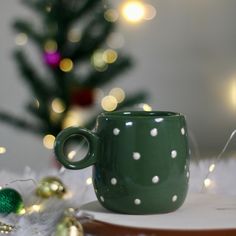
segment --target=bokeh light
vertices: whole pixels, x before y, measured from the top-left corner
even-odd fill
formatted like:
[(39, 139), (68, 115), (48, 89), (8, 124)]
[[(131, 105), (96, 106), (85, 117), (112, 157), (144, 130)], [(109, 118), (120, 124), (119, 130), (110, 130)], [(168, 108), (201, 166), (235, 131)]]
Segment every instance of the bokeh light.
[(106, 70), (108, 66), (106, 62), (104, 61), (103, 56), (104, 51), (102, 50), (97, 50), (97, 52), (96, 50), (92, 56), (91, 61), (91, 62), (94, 67), (96, 70), (101, 72)]
[(90, 176), (86, 181), (87, 186), (88, 185), (91, 185), (92, 183), (92, 178)]
[(35, 99), (34, 103), (36, 108), (39, 109), (40, 105), (39, 101), (37, 100), (39, 99)]
[(110, 95), (116, 98), (117, 102), (120, 103), (125, 99), (125, 93), (123, 89), (119, 88), (114, 88), (109, 92), (109, 96)]
[(52, 7), (50, 6), (46, 6), (45, 10), (46, 8), (46, 12), (50, 13), (52, 9)]
[(152, 111), (152, 107), (149, 105), (145, 103), (142, 103), (138, 106), (145, 111)]
[(215, 168), (215, 164), (211, 164), (209, 168), (209, 172), (213, 172)]
[(145, 12), (143, 18), (145, 20), (152, 20), (156, 15), (156, 11), (155, 7), (149, 4), (145, 4)]
[(69, 152), (67, 156), (69, 160), (73, 160), (76, 154), (76, 152), (77, 151), (73, 150)]
[(145, 3), (139, 0), (126, 0), (121, 6), (121, 12), (124, 19), (128, 22), (133, 23), (137, 23), (143, 20), (152, 20), (156, 15), (156, 11), (155, 7), (149, 4), (145, 4)]
[(67, 114), (63, 121), (62, 126), (63, 129), (70, 127), (75, 127), (82, 126), (84, 122), (84, 120), (82, 118), (80, 110), (77, 108), (71, 108), (67, 113)]
[(127, 1), (122, 5), (122, 9), (121, 11), (123, 16), (127, 21), (132, 23), (136, 23), (140, 22), (143, 18), (145, 13), (145, 8), (144, 4), (140, 1)]
[(117, 32), (114, 32), (110, 34), (106, 41), (107, 45), (111, 48), (116, 49), (122, 48), (123, 47), (125, 42), (124, 37), (123, 35)]
[(109, 95), (107, 96), (106, 96), (102, 99), (101, 104), (102, 108), (106, 111), (114, 111), (117, 107), (118, 103), (115, 97), (110, 95)]
[(44, 146), (48, 149), (53, 149), (54, 148), (55, 136), (54, 136), (50, 134), (46, 135), (45, 135), (43, 139), (43, 142)]
[(73, 64), (72, 60), (68, 58), (65, 58), (60, 61), (60, 66), (59, 64), (60, 69), (64, 72), (70, 72), (73, 68)]
[(118, 20), (119, 16), (119, 14), (117, 10), (115, 9), (109, 9), (107, 10), (106, 10), (104, 14), (104, 18), (109, 22), (114, 22)]
[(6, 148), (4, 147), (0, 147), (0, 154), (2, 154), (6, 153)]
[(16, 45), (21, 46), (25, 45), (28, 41), (28, 36), (24, 33), (20, 33), (16, 35), (15, 40)]
[(209, 187), (212, 183), (212, 181), (208, 178), (207, 178), (204, 180), (204, 184), (206, 188)]
[(57, 51), (58, 47), (57, 42), (53, 40), (48, 40), (44, 45), (44, 50), (49, 53), (52, 53)]
[(59, 98), (55, 98), (55, 100), (54, 98), (51, 104), (52, 108), (52, 109), (54, 112), (59, 113), (63, 113), (65, 110), (65, 106), (64, 102), (60, 99)]
[(77, 43), (79, 42), (81, 38), (81, 34), (79, 30), (76, 28), (72, 29), (68, 32), (68, 33), (67, 37), (69, 41), (73, 43)]
[(231, 91), (230, 96), (231, 94), (231, 101), (232, 105), (236, 110), (236, 81), (234, 78), (231, 83), (232, 83), (231, 86)]
[(117, 60), (118, 56), (117, 52), (116, 51), (111, 49), (108, 49), (104, 51), (102, 57), (105, 62), (109, 64), (111, 64), (115, 62)]

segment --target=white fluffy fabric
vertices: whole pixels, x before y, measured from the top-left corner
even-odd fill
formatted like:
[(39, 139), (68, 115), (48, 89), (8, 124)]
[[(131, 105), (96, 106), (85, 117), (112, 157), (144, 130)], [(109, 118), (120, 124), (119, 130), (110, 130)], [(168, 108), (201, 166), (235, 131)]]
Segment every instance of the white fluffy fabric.
[[(25, 182), (18, 182), (10, 185), (9, 187), (16, 189), (22, 195), (24, 203), (26, 207), (36, 204), (42, 203), (43, 208), (40, 213), (26, 214), (22, 216), (17, 216), (13, 214), (6, 216), (1, 216), (0, 221), (6, 223), (16, 225), (17, 230), (9, 235), (22, 236), (32, 236), (37, 235), (48, 236), (52, 235), (55, 230), (58, 220), (62, 217), (64, 210), (70, 207), (74, 208), (78, 208), (84, 203), (95, 200), (95, 196), (92, 185), (86, 184), (86, 180), (91, 176), (91, 168), (85, 170), (75, 171), (66, 170), (62, 175), (56, 169), (52, 169), (39, 174), (36, 173), (27, 167), (21, 176), (5, 171), (0, 171), (0, 184), (1, 186), (14, 180), (27, 179), (35, 179), (37, 181), (46, 176), (58, 176), (63, 182), (67, 188), (72, 194), (71, 198), (66, 200), (61, 200), (56, 198), (52, 198), (48, 200), (43, 200), (35, 196), (35, 185), (31, 181)], [(191, 176), (190, 177), (190, 186), (189, 191), (193, 192), (208, 191), (212, 193), (216, 193), (232, 195), (236, 195), (236, 183), (235, 179), (236, 175), (235, 171), (236, 169), (236, 158), (230, 158), (232, 159), (221, 161), (216, 164), (215, 171), (208, 176), (212, 181), (211, 186), (207, 189), (202, 189), (203, 182), (208, 172), (208, 168), (212, 161), (202, 161), (198, 163), (192, 163), (190, 169)]]

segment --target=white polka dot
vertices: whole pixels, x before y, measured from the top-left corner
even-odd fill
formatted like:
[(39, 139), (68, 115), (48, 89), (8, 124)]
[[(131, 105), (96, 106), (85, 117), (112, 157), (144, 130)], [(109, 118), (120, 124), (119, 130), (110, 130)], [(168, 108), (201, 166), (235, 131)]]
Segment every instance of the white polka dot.
[(173, 159), (177, 157), (177, 151), (176, 150), (172, 150), (171, 155), (171, 156)]
[(131, 122), (127, 122), (125, 123), (126, 125), (127, 126), (132, 126), (133, 124), (133, 122), (129, 121)]
[(157, 183), (159, 182), (159, 177), (158, 176), (154, 176), (152, 179), (152, 182), (156, 184)]
[(114, 136), (115, 135), (119, 135), (120, 131), (118, 128), (114, 128), (113, 131)]
[(139, 152), (133, 152), (133, 159), (135, 160), (139, 160), (141, 156)]
[(183, 128), (181, 128), (181, 134), (184, 135), (185, 135), (185, 129)]
[(188, 171), (186, 174), (187, 179), (188, 177), (189, 179), (190, 174)]
[(139, 199), (135, 199), (134, 202), (135, 205), (140, 205), (141, 204), (141, 200)]
[(163, 121), (165, 119), (161, 118), (157, 118), (154, 120), (158, 123)]
[(152, 137), (157, 136), (158, 132), (157, 128), (153, 128), (150, 132), (151, 136), (154, 136)]
[(117, 183), (117, 179), (116, 178), (112, 178), (111, 180), (111, 184), (114, 185), (118, 184)]
[(178, 198), (177, 195), (174, 195), (172, 198), (172, 202), (176, 202)]
[(185, 165), (184, 167), (185, 171), (187, 169), (187, 165)]
[(100, 196), (100, 199), (103, 203), (105, 201), (103, 196)]

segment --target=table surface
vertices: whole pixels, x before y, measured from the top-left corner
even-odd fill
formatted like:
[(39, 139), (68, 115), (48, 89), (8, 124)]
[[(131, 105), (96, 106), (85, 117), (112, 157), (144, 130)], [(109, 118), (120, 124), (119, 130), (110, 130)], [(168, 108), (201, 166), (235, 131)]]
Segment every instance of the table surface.
[(207, 235), (222, 236), (236, 236), (236, 197), (223, 196), (207, 194), (189, 194), (183, 206), (178, 210), (172, 213), (151, 215), (126, 215), (113, 213), (105, 209), (97, 202), (90, 203), (83, 206), (80, 213), (82, 215), (90, 215), (94, 220), (87, 220), (83, 222), (85, 232), (95, 235), (112, 235), (108, 233), (113, 231), (112, 236), (117, 235), (121, 236), (126, 235), (138, 235), (142, 234), (143, 236), (150, 235), (167, 236), (171, 235), (178, 236), (186, 236), (190, 235), (196, 236), (200, 235), (203, 236)]

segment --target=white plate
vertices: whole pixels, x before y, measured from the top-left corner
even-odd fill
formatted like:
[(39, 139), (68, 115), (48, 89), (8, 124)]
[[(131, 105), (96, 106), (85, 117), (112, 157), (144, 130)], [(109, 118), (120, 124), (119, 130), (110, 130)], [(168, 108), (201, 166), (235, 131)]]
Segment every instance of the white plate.
[(165, 214), (145, 215), (127, 215), (114, 213), (103, 208), (98, 201), (95, 201), (82, 206), (81, 211), (82, 214), (88, 214), (93, 216), (95, 220), (117, 225), (133, 227), (154, 229), (183, 230), (206, 230), (229, 229), (236, 229), (236, 197), (208, 194), (195, 194), (191, 193), (188, 196), (183, 206), (175, 212)]

